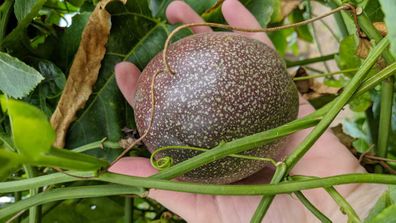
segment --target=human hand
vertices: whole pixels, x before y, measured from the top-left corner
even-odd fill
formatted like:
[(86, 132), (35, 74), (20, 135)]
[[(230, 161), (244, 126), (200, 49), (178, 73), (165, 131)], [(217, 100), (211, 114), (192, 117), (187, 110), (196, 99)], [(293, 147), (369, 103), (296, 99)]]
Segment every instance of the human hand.
[[(204, 195), (167, 191), (151, 189), (148, 196), (157, 201), (189, 222), (248, 222), (252, 216), (262, 197), (256, 196), (218, 196)], [(304, 175), (322, 177), (348, 173), (365, 172), (355, 158), (338, 140), (331, 132), (325, 132), (310, 150), (293, 169), (289, 175)], [(277, 195), (264, 218), (265, 222), (316, 222), (316, 218), (294, 197), (289, 195)], [(343, 185), (336, 188), (351, 204), (359, 215), (364, 218), (381, 193), (385, 190), (385, 186), (375, 185), (366, 185)], [(140, 72), (136, 66), (126, 61), (116, 65), (115, 71), (117, 83), (123, 95), (132, 107), (136, 89), (136, 85)], [(233, 26), (256, 28), (260, 27), (253, 15), (236, 0), (226, 0), (222, 6), (223, 15), (228, 23)], [(335, 222), (346, 222), (346, 216), (343, 215), (334, 201), (322, 188), (304, 191), (305, 196), (320, 210)], [(116, 173), (137, 176), (149, 176), (157, 172), (150, 164), (148, 159), (137, 157), (128, 157), (120, 160), (111, 167), (110, 171)], [(174, 1), (168, 6), (166, 14), (170, 23), (183, 23), (202, 22), (202, 20), (188, 5), (181, 1)], [(290, 141), (286, 146), (289, 154), (311, 130), (307, 129), (298, 132), (292, 135)], [(244, 180), (244, 183), (259, 183), (268, 182), (265, 169)], [(314, 111), (309, 103), (300, 97), (299, 118)], [(244, 33), (242, 34), (259, 40), (274, 47), (265, 33)], [(193, 32), (197, 33), (213, 31), (208, 27), (193, 27)]]

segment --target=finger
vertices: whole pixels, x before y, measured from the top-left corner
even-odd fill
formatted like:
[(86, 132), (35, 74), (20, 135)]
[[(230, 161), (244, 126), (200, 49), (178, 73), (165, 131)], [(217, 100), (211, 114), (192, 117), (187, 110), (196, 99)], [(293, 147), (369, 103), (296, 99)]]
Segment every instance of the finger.
[[(261, 27), (257, 20), (238, 0), (228, 0), (223, 3), (222, 8), (222, 12), (224, 17), (229, 25), (239, 27), (256, 29)], [(259, 32), (253, 33), (243, 32), (244, 35), (261, 41), (271, 47), (274, 48), (273, 44), (266, 34), (267, 33)]]
[(140, 75), (140, 72), (138, 68), (133, 64), (129, 62), (120, 62), (122, 63), (118, 63), (115, 67), (115, 76), (117, 84), (121, 92), (125, 98), (132, 107), (134, 107), (134, 98), (136, 90), (137, 81)]
[[(166, 15), (168, 20), (171, 24), (180, 23), (188, 24), (189, 23), (193, 23), (204, 22), (204, 20), (186, 3), (182, 1), (175, 1), (171, 3), (170, 3), (168, 7), (167, 6)], [(210, 27), (206, 26), (200, 26), (198, 27), (193, 27), (191, 28), (194, 33), (196, 33), (211, 32), (212, 30)]]
[[(169, 191), (160, 190), (154, 189), (150, 189), (148, 197), (153, 199), (157, 201), (170, 210), (176, 213), (180, 216), (187, 220), (194, 220), (190, 218), (195, 215), (196, 207), (196, 197), (197, 195), (189, 193)], [(137, 157), (127, 157), (121, 159), (111, 166), (108, 171), (111, 172), (126, 175), (134, 176), (147, 177), (159, 172), (153, 168), (147, 158)]]

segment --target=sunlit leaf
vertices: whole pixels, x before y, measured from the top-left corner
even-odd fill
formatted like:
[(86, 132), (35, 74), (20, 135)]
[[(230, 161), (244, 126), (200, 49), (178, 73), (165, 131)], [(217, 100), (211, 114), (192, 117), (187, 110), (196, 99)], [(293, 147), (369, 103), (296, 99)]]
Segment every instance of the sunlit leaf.
[(50, 150), (51, 146), (55, 139), (55, 133), (43, 112), (37, 108), (24, 102), (6, 98), (3, 96), (0, 97), (1, 107), (9, 114), (12, 130), (12, 137), (15, 146), (22, 155), (33, 160), (37, 159)]

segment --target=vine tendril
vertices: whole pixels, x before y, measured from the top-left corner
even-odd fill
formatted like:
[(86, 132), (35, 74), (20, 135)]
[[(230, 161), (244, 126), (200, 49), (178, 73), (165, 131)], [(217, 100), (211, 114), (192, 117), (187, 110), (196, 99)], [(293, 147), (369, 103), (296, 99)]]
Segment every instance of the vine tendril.
[[(157, 149), (151, 154), (150, 158), (150, 162), (153, 167), (158, 170), (162, 170), (168, 168), (173, 165), (173, 160), (170, 156), (163, 157), (157, 160), (154, 160), (155, 155), (162, 151), (173, 149), (184, 149), (204, 152), (210, 149), (188, 146), (178, 146), (174, 145), (176, 146), (167, 146), (161, 147)], [(275, 161), (275, 160), (270, 158), (258, 157), (246, 155), (235, 154), (231, 154), (230, 157), (245, 159), (261, 161), (268, 162), (275, 167), (279, 165), (280, 162)]]

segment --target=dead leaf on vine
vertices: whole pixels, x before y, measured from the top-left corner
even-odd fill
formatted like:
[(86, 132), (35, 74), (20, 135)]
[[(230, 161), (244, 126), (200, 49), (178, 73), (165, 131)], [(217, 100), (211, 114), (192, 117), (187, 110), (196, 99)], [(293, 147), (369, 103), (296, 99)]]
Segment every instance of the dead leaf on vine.
[[(307, 79), (305, 80), (301, 80), (295, 81), (295, 85), (296, 85), (298, 90), (301, 94), (305, 94), (311, 91), (310, 87), (313, 85), (313, 79)], [(299, 67), (295, 74), (294, 78), (303, 77), (307, 77), (308, 75), (306, 71), (303, 67)]]
[(310, 87), (310, 91), (309, 92), (302, 95), (305, 99), (310, 100), (312, 100), (320, 97), (326, 95), (335, 95), (339, 92), (340, 88), (330, 87), (320, 82), (314, 81)]
[(51, 118), (51, 123), (57, 134), (56, 140), (54, 146), (59, 147), (63, 147), (67, 129), (75, 118), (76, 112), (84, 107), (86, 102), (91, 94), (93, 86), (97, 79), (102, 60), (105, 54), (106, 50), (105, 46), (108, 40), (111, 26), (111, 15), (105, 10), (105, 6), (112, 0), (104, 0), (97, 4), (96, 8), (92, 13), (87, 24), (84, 29), (80, 44), (70, 69), (67, 81), (61, 97), (55, 110)]
[(388, 32), (387, 28), (384, 22), (374, 22), (373, 25), (380, 33), (382, 36), (386, 36)]
[(369, 51), (370, 53), (371, 44), (369, 40), (362, 38), (360, 38), (358, 46), (356, 51), (356, 55), (361, 58), (365, 59), (368, 55)]

